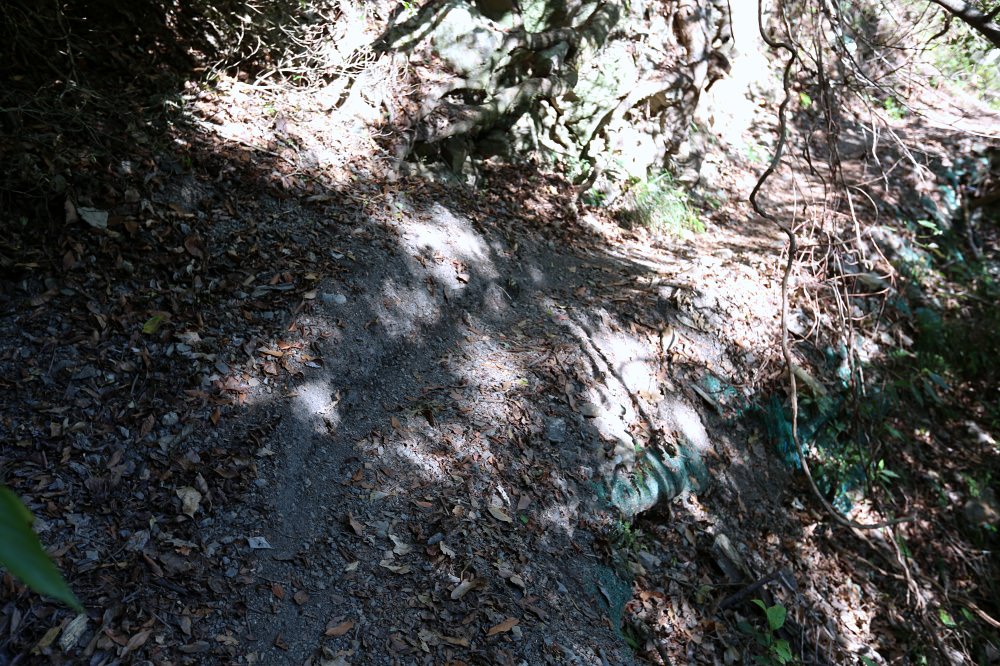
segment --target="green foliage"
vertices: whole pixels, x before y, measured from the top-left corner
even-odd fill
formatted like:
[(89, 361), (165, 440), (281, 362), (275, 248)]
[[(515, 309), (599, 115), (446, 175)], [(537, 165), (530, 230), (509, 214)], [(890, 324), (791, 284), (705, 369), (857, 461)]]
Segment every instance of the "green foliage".
[(762, 630), (755, 627), (747, 621), (740, 621), (737, 626), (744, 633), (752, 637), (758, 646), (764, 650), (764, 655), (755, 655), (753, 659), (754, 663), (764, 666), (779, 666), (796, 663), (787, 639), (777, 638), (776, 633), (784, 626), (787, 616), (787, 610), (781, 603), (770, 606), (760, 599), (754, 599), (753, 603), (763, 612), (767, 622), (766, 628)]
[(705, 228), (698, 216), (687, 193), (674, 180), (668, 172), (659, 172), (646, 179), (633, 183), (629, 189), (629, 203), (621, 215), (625, 221), (638, 224), (656, 231), (678, 234), (689, 231), (701, 233)]
[(907, 115), (907, 111), (905, 107), (901, 105), (899, 101), (894, 96), (887, 96), (883, 102), (883, 107), (891, 118), (897, 120), (901, 120)]
[(941, 72), (941, 80), (958, 85), (970, 93), (977, 96), (995, 109), (1000, 109), (1000, 50), (994, 48), (972, 29), (959, 21), (953, 21), (948, 34), (932, 47), (932, 59)]
[(612, 541), (615, 545), (617, 549), (632, 552), (639, 551), (639, 543), (643, 535), (641, 530), (635, 529), (630, 522), (623, 520), (618, 520), (613, 526), (611, 531)]
[(77, 611), (83, 612), (83, 607), (66, 584), (58, 570), (49, 558), (31, 527), (34, 518), (30, 512), (12, 491), (5, 487), (0, 487), (0, 564), (36, 592), (58, 599)]

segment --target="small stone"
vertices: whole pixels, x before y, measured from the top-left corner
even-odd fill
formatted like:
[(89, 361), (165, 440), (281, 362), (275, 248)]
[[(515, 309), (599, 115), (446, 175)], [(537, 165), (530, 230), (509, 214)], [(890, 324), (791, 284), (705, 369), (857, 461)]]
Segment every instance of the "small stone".
[(546, 436), (549, 441), (553, 443), (561, 443), (566, 441), (567, 427), (565, 419), (559, 418), (548, 418), (546, 421)]
[(164, 414), (161, 420), (162, 424), (167, 427), (171, 427), (175, 425), (179, 422), (179, 417), (176, 412), (169, 412)]
[(248, 537), (247, 539), (249, 547), (254, 550), (263, 549), (271, 549), (273, 548), (269, 543), (264, 537)]
[(660, 558), (657, 557), (645, 550), (640, 550), (637, 555), (639, 562), (648, 572), (660, 566), (661, 562)]
[(322, 293), (321, 298), (322, 302), (327, 304), (342, 305), (347, 304), (347, 299), (345, 295), (337, 293)]

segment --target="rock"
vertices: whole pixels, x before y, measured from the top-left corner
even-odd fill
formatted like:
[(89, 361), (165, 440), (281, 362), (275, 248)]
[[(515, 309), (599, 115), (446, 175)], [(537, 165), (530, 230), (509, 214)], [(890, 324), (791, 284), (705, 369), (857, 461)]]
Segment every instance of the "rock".
[(651, 571), (660, 566), (661, 562), (660, 558), (657, 557), (645, 550), (640, 550), (637, 555), (639, 562), (647, 571)]
[(545, 431), (548, 441), (554, 443), (561, 443), (566, 441), (567, 427), (565, 419), (555, 417), (546, 419)]
[(166, 427), (171, 427), (176, 425), (179, 421), (179, 417), (176, 412), (169, 412), (164, 414), (161, 420), (162, 424)]
[(434, 31), (432, 39), (435, 50), (442, 60), (449, 65), (451, 69), (461, 76), (467, 77), (472, 76), (488, 77), (493, 61), (498, 55), (503, 38), (502, 33), (494, 29), (489, 20), (484, 17), (474, 8), (458, 6), (450, 10)]
[(323, 293), (321, 296), (321, 301), (326, 304), (343, 305), (347, 303), (347, 299), (345, 295), (338, 293)]

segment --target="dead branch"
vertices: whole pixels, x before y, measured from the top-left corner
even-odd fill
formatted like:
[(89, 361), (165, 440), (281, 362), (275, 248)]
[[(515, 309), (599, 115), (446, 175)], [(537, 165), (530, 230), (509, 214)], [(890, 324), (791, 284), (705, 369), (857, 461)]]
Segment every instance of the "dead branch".
[(814, 495), (831, 517), (842, 526), (854, 529), (878, 529), (915, 520), (914, 516), (893, 519), (872, 524), (859, 523), (848, 518), (835, 509), (820, 491), (812, 475), (798, 432), (798, 407), (795, 363), (790, 350), (788, 322), (789, 281), (798, 248), (796, 234), (790, 226), (763, 209), (757, 199), (760, 190), (780, 164), (787, 136), (787, 108), (790, 101), (791, 72), (798, 59), (798, 51), (786, 41), (776, 40), (767, 33), (763, 20), (763, 0), (758, 0), (758, 28), (764, 42), (773, 50), (785, 50), (790, 54), (783, 71), (783, 97), (778, 110), (778, 138), (774, 154), (768, 166), (758, 179), (749, 197), (749, 201), (757, 214), (776, 225), (788, 237), (788, 257), (784, 268), (781, 286), (781, 329), (780, 346), (787, 370), (792, 414), (792, 438), (804, 472)]

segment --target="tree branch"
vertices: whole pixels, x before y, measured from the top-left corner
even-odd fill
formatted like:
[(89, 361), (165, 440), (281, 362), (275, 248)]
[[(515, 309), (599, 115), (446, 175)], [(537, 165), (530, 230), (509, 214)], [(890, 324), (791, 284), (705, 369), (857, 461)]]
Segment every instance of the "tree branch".
[(989, 14), (985, 14), (963, 0), (931, 0), (967, 24), (992, 43), (994, 47), (1000, 48), (1000, 26), (993, 21), (998, 11), (993, 9)]

